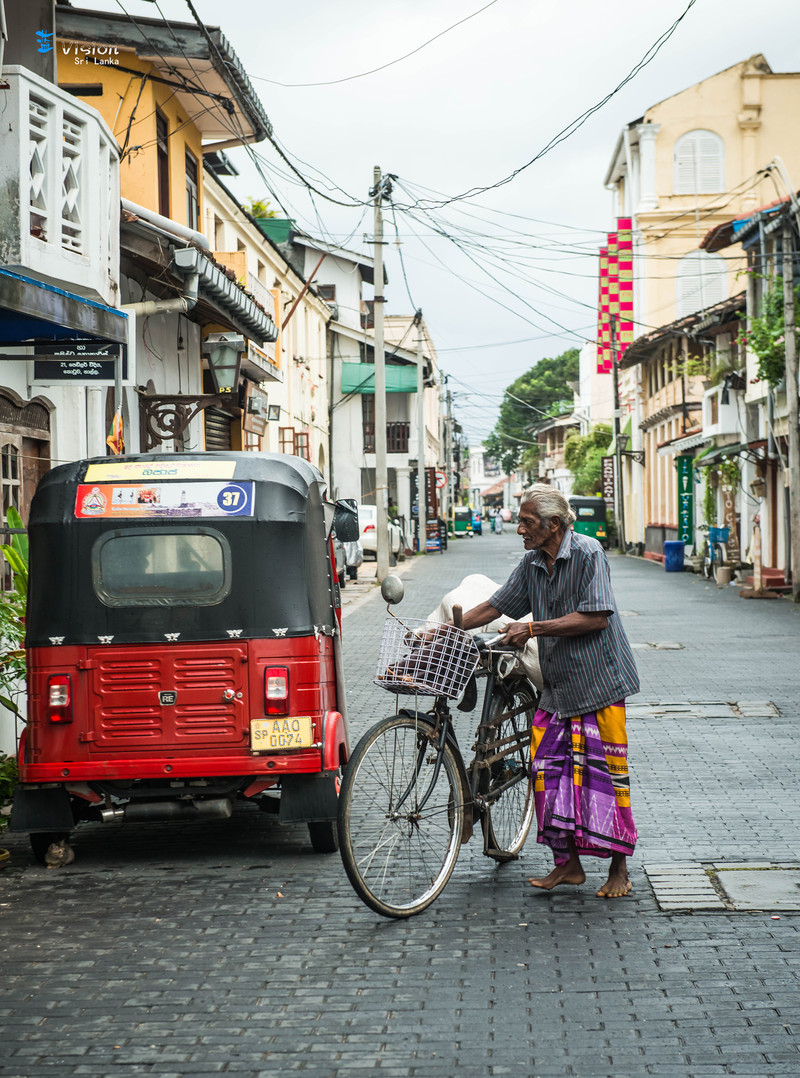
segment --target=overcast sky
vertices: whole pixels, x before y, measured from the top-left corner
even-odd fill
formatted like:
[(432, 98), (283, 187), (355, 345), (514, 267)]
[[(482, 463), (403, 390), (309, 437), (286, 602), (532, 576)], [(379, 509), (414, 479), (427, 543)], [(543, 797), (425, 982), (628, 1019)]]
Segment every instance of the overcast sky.
[[(291, 87), (278, 84), (338, 81), (391, 62), (482, 7), (482, 0), (309, 0), (295, 4), (246, 0), (194, 0), (199, 14), (210, 25), (219, 25), (251, 77), (280, 142), (311, 182), (344, 201), (366, 200), (374, 165), (399, 176), (402, 187), (421, 195), (421, 187), (450, 196), (499, 181), (534, 157), (561, 129), (612, 91), (686, 8), (688, 0), (498, 0), (413, 55), (377, 73), (332, 85)], [(421, 307), (453, 392), (456, 413), (474, 445), (493, 428), (503, 389), (541, 357), (554, 355), (593, 336), (598, 246), (612, 224), (611, 197), (602, 184), (619, 131), (649, 106), (759, 51), (776, 71), (800, 71), (800, 19), (796, 0), (697, 0), (670, 39), (644, 69), (567, 140), (505, 186), (434, 213), (435, 223), (398, 212), (397, 225), (413, 305)], [(313, 203), (266, 142), (255, 148), (272, 189), (302, 227), (359, 249), (372, 229), (372, 210), (337, 207), (317, 196)], [(185, 0), (78, 1), (78, 6), (128, 11), (132, 15), (191, 21)], [(387, 314), (413, 311), (395, 246), (387, 250)], [(228, 183), (240, 198), (271, 196), (251, 159), (241, 149), (230, 153), (242, 174)], [(471, 248), (472, 262), (435, 228), (491, 249)], [(387, 210), (387, 240), (396, 239), (391, 212)], [(396, 187), (396, 201), (409, 204), (407, 193)]]

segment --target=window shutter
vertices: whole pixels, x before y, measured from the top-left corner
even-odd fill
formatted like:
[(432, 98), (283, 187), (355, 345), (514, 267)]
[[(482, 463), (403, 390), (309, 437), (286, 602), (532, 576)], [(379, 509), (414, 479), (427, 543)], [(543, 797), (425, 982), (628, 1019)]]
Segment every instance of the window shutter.
[(724, 173), (724, 144), (721, 138), (713, 132), (705, 130), (695, 130), (684, 135), (675, 143), (674, 160), (673, 194), (706, 194), (717, 193), (725, 190)]
[(728, 275), (724, 259), (719, 256), (702, 251), (695, 251), (685, 256), (678, 264), (676, 275), (676, 316), (680, 318), (709, 308), (728, 297)]

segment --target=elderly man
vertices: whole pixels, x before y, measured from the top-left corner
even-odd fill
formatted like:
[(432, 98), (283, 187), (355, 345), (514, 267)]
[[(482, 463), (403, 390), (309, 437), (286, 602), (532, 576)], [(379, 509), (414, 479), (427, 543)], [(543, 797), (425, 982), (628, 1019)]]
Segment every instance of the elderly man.
[(532, 764), (539, 842), (552, 847), (556, 867), (545, 877), (530, 879), (531, 885), (548, 891), (561, 884), (582, 884), (586, 878), (580, 858), (581, 854), (610, 858), (609, 878), (596, 894), (604, 898), (622, 897), (631, 890), (626, 857), (635, 849), (636, 831), (630, 806), (624, 698), (639, 691), (638, 674), (628, 639), (621, 625), (612, 590), (607, 558), (599, 542), (570, 529), (575, 518), (564, 495), (551, 486), (536, 484), (526, 492), (520, 505), (518, 530), (527, 552), (508, 580), (490, 599), (464, 614), (464, 629), (479, 627), (504, 614), (515, 619), (532, 613), (533, 622), (513, 622), (506, 632), (505, 641), (520, 647), (531, 637), (539, 637), (539, 655), (544, 685), (533, 727)]

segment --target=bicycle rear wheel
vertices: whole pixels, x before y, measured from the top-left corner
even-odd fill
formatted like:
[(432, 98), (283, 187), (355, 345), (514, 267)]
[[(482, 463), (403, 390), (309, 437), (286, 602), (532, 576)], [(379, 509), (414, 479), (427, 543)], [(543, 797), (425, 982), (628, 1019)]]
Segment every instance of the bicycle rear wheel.
[(426, 719), (397, 717), (380, 721), (362, 737), (348, 763), (340, 793), (338, 824), (341, 856), (350, 882), (363, 902), (382, 916), (404, 919), (427, 908), (443, 890), (455, 866), (462, 840), (465, 808), (461, 774), (454, 749), (446, 743), (439, 763), (435, 744), (431, 739), (434, 724)]
[(527, 838), (534, 816), (534, 802), (530, 754), (531, 733), (537, 698), (535, 691), (528, 682), (521, 679), (515, 683), (505, 682), (494, 693), (490, 707), (488, 729), (484, 733), (482, 748), (487, 757), (487, 777), (482, 779), (480, 789), (486, 804), (481, 820), (487, 854), (500, 862), (517, 859)]

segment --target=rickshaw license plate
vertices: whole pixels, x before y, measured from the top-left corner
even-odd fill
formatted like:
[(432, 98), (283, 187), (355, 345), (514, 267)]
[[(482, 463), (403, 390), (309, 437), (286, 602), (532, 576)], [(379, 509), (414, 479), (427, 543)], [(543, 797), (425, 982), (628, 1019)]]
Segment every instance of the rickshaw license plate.
[(310, 716), (288, 717), (252, 719), (250, 724), (251, 732), (251, 749), (255, 752), (268, 752), (312, 747), (313, 741), (312, 720)]

